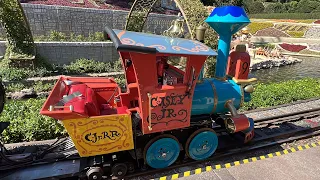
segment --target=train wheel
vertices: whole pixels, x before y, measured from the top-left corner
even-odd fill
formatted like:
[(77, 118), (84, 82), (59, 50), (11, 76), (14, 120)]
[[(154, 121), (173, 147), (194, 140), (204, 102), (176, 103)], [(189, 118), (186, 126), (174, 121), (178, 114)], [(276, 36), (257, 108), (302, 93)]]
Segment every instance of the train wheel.
[(99, 167), (93, 167), (89, 169), (86, 174), (88, 179), (89, 180), (101, 180), (103, 175), (103, 170)]
[(144, 155), (145, 161), (150, 167), (155, 168), (165, 168), (171, 165), (176, 161), (178, 157), (180, 152), (180, 148), (178, 140), (173, 136), (171, 135), (161, 135), (149, 141), (144, 150)]
[(126, 164), (122, 163), (118, 163), (113, 166), (111, 171), (112, 171), (113, 176), (120, 178), (125, 176), (127, 174), (128, 168)]
[(188, 139), (185, 146), (186, 153), (189, 158), (196, 160), (202, 160), (206, 159), (212, 155), (216, 150), (218, 145), (218, 138), (214, 130), (213, 130), (209, 128), (203, 128), (194, 132)]

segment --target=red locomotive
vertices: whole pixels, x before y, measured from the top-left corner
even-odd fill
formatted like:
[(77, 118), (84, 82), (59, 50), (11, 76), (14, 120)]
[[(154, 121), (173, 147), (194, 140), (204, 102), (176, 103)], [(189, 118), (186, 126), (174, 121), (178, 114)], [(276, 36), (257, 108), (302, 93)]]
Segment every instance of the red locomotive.
[[(253, 138), (253, 121), (242, 114), (238, 114), (236, 110), (244, 102), (250, 100), (250, 92), (245, 92), (244, 83), (247, 79), (237, 80), (237, 84), (234, 77), (229, 77), (225, 80), (205, 79), (199, 76), (204, 63), (208, 56), (215, 56), (216, 54), (212, 49), (197, 41), (133, 32), (117, 30), (106, 28), (106, 32), (113, 42), (120, 55), (126, 79), (126, 91), (122, 92), (120, 88), (112, 78), (78, 77), (61, 76), (42, 108), (41, 113), (62, 121), (77, 149), (80, 156), (87, 159), (86, 172), (89, 179), (100, 177), (104, 174), (111, 174), (115, 176), (122, 176), (134, 168), (145, 165), (155, 168), (164, 168), (173, 164), (180, 156), (184, 155), (195, 160), (201, 160), (210, 157), (218, 147), (218, 136), (214, 129), (225, 129), (230, 133), (242, 133), (246, 142)], [(178, 67), (173, 64), (177, 59), (184, 62), (184, 67)]]

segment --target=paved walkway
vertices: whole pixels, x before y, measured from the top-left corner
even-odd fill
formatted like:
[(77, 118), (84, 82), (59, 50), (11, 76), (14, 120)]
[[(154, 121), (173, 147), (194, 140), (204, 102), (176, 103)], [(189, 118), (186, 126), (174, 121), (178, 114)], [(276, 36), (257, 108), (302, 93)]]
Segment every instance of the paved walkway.
[(206, 172), (200, 174), (187, 177), (179, 178), (186, 180), (202, 179), (219, 180), (272, 180), (320, 180), (320, 146), (312, 148), (280, 156), (248, 163), (237, 166), (229, 167), (231, 168), (217, 170)]

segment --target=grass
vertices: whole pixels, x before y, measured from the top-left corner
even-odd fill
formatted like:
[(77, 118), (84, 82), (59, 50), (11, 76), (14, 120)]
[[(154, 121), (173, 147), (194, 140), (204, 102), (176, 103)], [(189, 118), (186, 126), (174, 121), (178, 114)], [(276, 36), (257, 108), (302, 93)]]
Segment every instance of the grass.
[(269, 23), (257, 22), (253, 22), (249, 24), (248, 27), (251, 34), (255, 34), (257, 31), (271, 27), (273, 27), (273, 23)]
[(291, 37), (298, 38), (302, 38), (303, 37), (305, 32), (303, 31), (287, 31), (285, 32), (291, 36)]
[(268, 107), (284, 104), (291, 103), (298, 100), (303, 100), (318, 97), (320, 97), (320, 79), (305, 78), (307, 79), (295, 80), (291, 80), (277, 83), (265, 84), (261, 83), (256, 85), (255, 90), (252, 95), (252, 100), (244, 105), (241, 110), (248, 110), (252, 109)]

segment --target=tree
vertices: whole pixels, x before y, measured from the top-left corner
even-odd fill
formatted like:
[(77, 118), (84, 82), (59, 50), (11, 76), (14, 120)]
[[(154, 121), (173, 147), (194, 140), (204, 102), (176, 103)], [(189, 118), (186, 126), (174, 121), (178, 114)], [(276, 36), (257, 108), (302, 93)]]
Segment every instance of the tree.
[(27, 59), (35, 56), (35, 48), (33, 39), (29, 24), (19, 1), (17, 0), (0, 0), (0, 21), (6, 32), (6, 36), (8, 41), (9, 47), (7, 48), (7, 52), (8, 56), (12, 59)]
[(302, 0), (300, 1), (299, 1), (298, 5), (297, 12), (304, 13), (310, 13), (317, 9), (320, 5), (320, 2), (316, 1), (306, 0)]
[(265, 7), (264, 6), (262, 2), (257, 1), (247, 4), (248, 13), (251, 14), (257, 14), (263, 12), (264, 12)]

